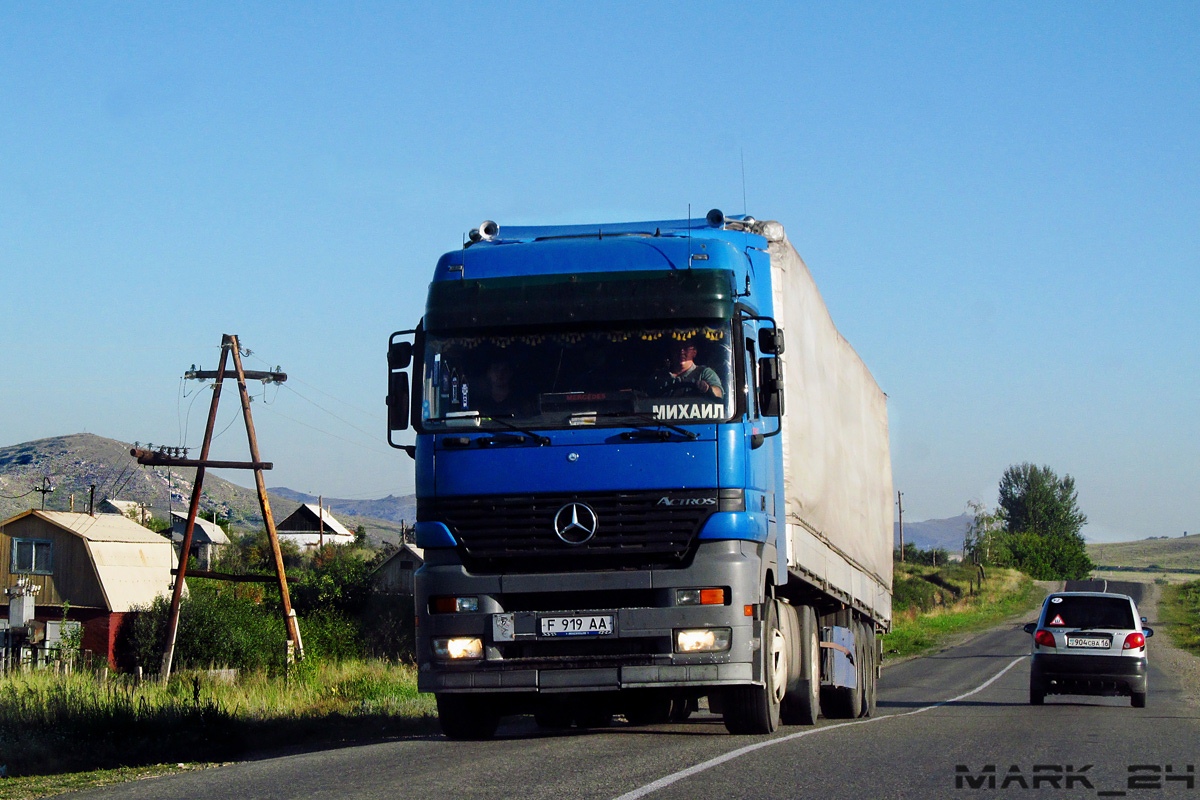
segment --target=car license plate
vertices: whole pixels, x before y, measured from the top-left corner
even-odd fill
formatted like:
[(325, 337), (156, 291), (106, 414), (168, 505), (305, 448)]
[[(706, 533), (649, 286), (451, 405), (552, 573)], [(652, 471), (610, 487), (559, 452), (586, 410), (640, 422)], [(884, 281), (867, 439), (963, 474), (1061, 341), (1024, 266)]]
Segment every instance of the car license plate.
[(614, 632), (614, 615), (559, 615), (557, 616), (541, 616), (539, 622), (541, 636), (580, 636), (609, 635)]
[(1110, 649), (1111, 641), (1110, 637), (1090, 636), (1067, 636), (1067, 647), (1072, 648), (1099, 649)]

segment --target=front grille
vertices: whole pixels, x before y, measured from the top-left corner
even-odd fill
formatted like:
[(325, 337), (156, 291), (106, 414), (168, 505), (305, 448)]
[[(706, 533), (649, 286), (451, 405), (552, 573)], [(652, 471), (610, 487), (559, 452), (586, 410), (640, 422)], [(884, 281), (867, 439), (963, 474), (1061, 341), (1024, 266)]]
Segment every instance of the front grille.
[[(465, 565), (474, 572), (498, 572), (516, 568), (523, 572), (620, 569), (685, 566), (694, 553), (696, 538), (704, 522), (718, 509), (717, 489), (509, 496), (487, 496), (428, 498), (418, 502), (418, 520), (444, 522), (456, 538)], [(595, 512), (596, 527), (594, 536), (581, 544), (567, 544), (555, 532), (555, 517), (565, 505), (576, 502), (585, 504)]]
[(579, 612), (600, 611), (619, 608), (652, 608), (672, 604), (671, 589), (621, 589), (612, 590), (561, 592), (505, 593), (502, 597), (503, 610), (510, 612)]
[(543, 662), (547, 665), (564, 662), (607, 661), (630, 665), (654, 664), (656, 660), (671, 658), (672, 644), (670, 637), (627, 638), (588, 637), (587, 641), (559, 641), (541, 640), (498, 644), (497, 648), (505, 661), (522, 663)]

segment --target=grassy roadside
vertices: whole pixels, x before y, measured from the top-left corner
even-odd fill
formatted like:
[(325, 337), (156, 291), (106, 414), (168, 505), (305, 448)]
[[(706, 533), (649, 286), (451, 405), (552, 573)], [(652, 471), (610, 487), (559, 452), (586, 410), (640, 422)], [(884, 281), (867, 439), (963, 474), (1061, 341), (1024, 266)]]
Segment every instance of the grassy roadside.
[(1160, 596), (1158, 615), (1161, 620), (1166, 623), (1170, 634), (1176, 646), (1194, 655), (1200, 656), (1200, 581), (1193, 581), (1189, 583), (1179, 584), (1164, 587)]
[(227, 683), (200, 672), (180, 672), (167, 684), (148, 681), (138, 685), (119, 676), (104, 680), (85, 672), (62, 677), (44, 672), (13, 674), (0, 679), (0, 767), (9, 777), (0, 780), (0, 800), (41, 797), (71, 790), (163, 774), (241, 758), (250, 753), (372, 740), (436, 730), (432, 697), (417, 694), (415, 667), (370, 660), (337, 664), (303, 664), (286, 679), (257, 671)]
[(953, 635), (985, 629), (1014, 616), (1035, 611), (1045, 594), (1028, 576), (1015, 570), (994, 568), (988, 572), (987, 579), (980, 584), (975, 570), (959, 565), (937, 568), (925, 566), (897, 564), (895, 576), (896, 602), (893, 617), (893, 628), (883, 639), (885, 663), (921, 654), (942, 645)]

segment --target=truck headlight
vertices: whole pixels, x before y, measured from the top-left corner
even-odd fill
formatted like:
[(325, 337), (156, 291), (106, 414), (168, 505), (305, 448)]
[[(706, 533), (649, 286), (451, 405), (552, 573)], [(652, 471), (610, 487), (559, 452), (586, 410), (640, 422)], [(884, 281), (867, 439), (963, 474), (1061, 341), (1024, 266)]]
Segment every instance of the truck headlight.
[(720, 652), (729, 650), (731, 641), (731, 629), (726, 627), (720, 628), (684, 629), (675, 631), (675, 650), (679, 653)]
[(435, 656), (441, 659), (455, 660), (472, 659), (481, 659), (483, 655), (483, 647), (481, 639), (474, 638), (458, 637), (460, 638), (434, 639), (432, 643)]

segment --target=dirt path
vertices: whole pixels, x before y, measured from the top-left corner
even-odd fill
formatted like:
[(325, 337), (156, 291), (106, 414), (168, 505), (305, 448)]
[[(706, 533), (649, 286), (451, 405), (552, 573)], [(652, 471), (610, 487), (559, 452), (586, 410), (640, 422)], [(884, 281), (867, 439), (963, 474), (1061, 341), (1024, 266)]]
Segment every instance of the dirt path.
[(1158, 602), (1162, 587), (1153, 583), (1147, 583), (1146, 598), (1139, 607), (1139, 611), (1147, 618), (1149, 626), (1155, 629), (1155, 635), (1148, 643), (1149, 658), (1165, 671), (1178, 676), (1184, 700), (1190, 707), (1200, 707), (1200, 658), (1184, 651), (1175, 646), (1165, 624), (1160, 621), (1158, 614)]

